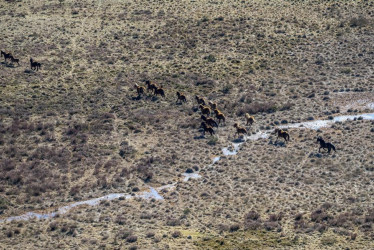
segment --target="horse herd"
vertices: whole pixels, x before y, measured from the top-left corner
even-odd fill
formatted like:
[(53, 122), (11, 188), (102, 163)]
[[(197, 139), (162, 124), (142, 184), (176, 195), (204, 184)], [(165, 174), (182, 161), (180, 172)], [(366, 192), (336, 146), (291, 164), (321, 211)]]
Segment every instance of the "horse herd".
[[(212, 136), (215, 134), (214, 127), (218, 128), (221, 123), (226, 124), (226, 117), (222, 111), (218, 109), (218, 105), (211, 101), (207, 102), (203, 97), (196, 95), (195, 98), (198, 106), (201, 112), (200, 118), (203, 119), (199, 128), (203, 129), (203, 136), (207, 132)], [(155, 96), (159, 95), (165, 98), (165, 91), (163, 87), (156, 84), (146, 79), (145, 83), (147, 87), (147, 90), (151, 92)], [(327, 149), (329, 154), (332, 148), (336, 152), (335, 146), (332, 144), (324, 141), (322, 137), (317, 137), (317, 143), (320, 143), (319, 153), (321, 149)], [(279, 128), (275, 128), (274, 133), (277, 134), (277, 141), (279, 138), (283, 138), (285, 142), (290, 141), (290, 136), (288, 132), (283, 130)], [(240, 134), (247, 135), (248, 133), (246, 128), (238, 124), (240, 123), (236, 123), (233, 125), (236, 130), (236, 134), (240, 137)], [(178, 91), (176, 92), (177, 98), (176, 103), (182, 104), (188, 101), (186, 95)], [(135, 83), (135, 87), (139, 98), (146, 93), (146, 88)], [(246, 126), (252, 126), (255, 122), (255, 118), (249, 114), (245, 113), (246, 122)], [(216, 120), (212, 117), (214, 113)]]
[[(203, 97), (196, 95), (195, 98), (201, 112), (201, 118), (202, 120), (200, 128), (204, 129), (203, 130), (203, 135), (207, 132), (211, 135), (215, 134), (214, 127), (218, 128), (218, 127), (221, 122), (224, 124), (226, 123), (226, 117), (222, 111), (218, 109), (218, 105), (211, 101), (207, 102)], [(163, 87), (159, 86), (155, 83), (151, 82), (150, 80), (146, 80), (145, 83), (147, 87), (147, 90), (152, 92), (156, 96), (160, 95), (161, 97), (165, 98), (165, 91)], [(14, 57), (11, 53), (7, 53), (1, 50), (1, 57), (4, 56), (4, 62), (7, 63), (8, 58), (12, 64), (16, 63), (19, 65), (20, 60)], [(335, 152), (335, 149), (334, 145), (330, 143), (326, 143), (322, 138), (323, 137), (318, 137), (317, 140), (320, 144), (319, 152), (321, 148), (329, 150), (328, 151), (329, 154), (332, 148)], [(277, 140), (282, 137), (286, 142), (290, 140), (290, 136), (289, 133), (278, 128), (276, 128), (274, 132), (277, 134)], [(248, 133), (246, 128), (241, 126), (237, 123), (235, 123), (234, 126), (237, 135), (240, 136), (240, 134), (247, 135)], [(41, 68), (42, 64), (30, 58), (30, 65), (31, 69), (37, 71)], [(139, 98), (146, 93), (146, 88), (135, 83), (135, 87)], [(178, 91), (176, 92), (177, 98), (177, 103), (182, 103), (187, 102), (187, 96)], [(251, 126), (255, 122), (255, 118), (246, 112), (245, 116), (246, 120), (246, 126)], [(217, 121), (210, 115), (214, 114)]]
[[(13, 53), (7, 53), (1, 50), (1, 57), (5, 56), (4, 57), (4, 63), (7, 64), (7, 60), (9, 59), (12, 64), (17, 63), (19, 67), (20, 65), (20, 60), (16, 58), (11, 54)], [(32, 70), (34, 70), (39, 71), (37, 70), (41, 69), (42, 64), (39, 62), (33, 60), (33, 58), (30, 58), (30, 66)]]

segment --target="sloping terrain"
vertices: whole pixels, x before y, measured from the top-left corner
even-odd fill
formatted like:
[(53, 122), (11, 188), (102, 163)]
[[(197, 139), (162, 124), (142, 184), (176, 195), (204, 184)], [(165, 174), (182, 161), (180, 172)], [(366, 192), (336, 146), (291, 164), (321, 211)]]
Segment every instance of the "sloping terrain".
[[(174, 187), (159, 192), (165, 200), (133, 198), (104, 201), (96, 206), (81, 206), (52, 219), (1, 222), (1, 245), (7, 248), (128, 248), (151, 249), (168, 248), (314, 248), (374, 248), (373, 172), (374, 154), (373, 122), (366, 120), (348, 121), (317, 130), (290, 128), (291, 142), (276, 142), (276, 136), (243, 143), (237, 155), (225, 156), (212, 165), (213, 157), (222, 155), (222, 149), (237, 141), (234, 126), (235, 121), (244, 126), (247, 111), (256, 118), (255, 125), (246, 129), (252, 133), (295, 122), (330, 119), (336, 115), (374, 113), (374, 1), (368, 1), (200, 1), (60, 1), (4, 1), (0, 3), (0, 48), (20, 59), (20, 66), (3, 62), (0, 67), (0, 219), (32, 212), (54, 211), (62, 206), (114, 193), (134, 194), (176, 182)], [(214, 136), (201, 136), (199, 129), (201, 121), (195, 94), (217, 103), (226, 117), (226, 122), (218, 127)], [(151, 80), (164, 88), (166, 97), (155, 97), (148, 91), (138, 99), (134, 84), (145, 86), (145, 80)], [(338, 147), (335, 154), (318, 153), (317, 134)], [(188, 169), (198, 170), (201, 178), (184, 181), (182, 174)], [(29, 57), (43, 64), (40, 71), (30, 70)], [(187, 95), (188, 103), (177, 104), (177, 90)]]

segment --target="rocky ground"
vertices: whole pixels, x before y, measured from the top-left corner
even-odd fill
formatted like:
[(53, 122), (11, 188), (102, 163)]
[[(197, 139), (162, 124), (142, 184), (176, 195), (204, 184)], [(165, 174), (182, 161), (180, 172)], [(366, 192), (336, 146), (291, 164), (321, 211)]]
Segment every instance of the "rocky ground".
[[(4, 1), (0, 3), (0, 48), (20, 59), (20, 66), (4, 62), (0, 66), (0, 219), (32, 212), (54, 211), (58, 207), (112, 193), (138, 193), (149, 188), (177, 182), (174, 187), (160, 192), (164, 200), (142, 199), (103, 201), (97, 206), (81, 206), (53, 219), (5, 222), (0, 223), (1, 245), (5, 248), (100, 248), (117, 249), (203, 248), (247, 249), (262, 248), (353, 249), (374, 248), (373, 172), (374, 160), (373, 122), (366, 120), (348, 121), (318, 130), (290, 128), (291, 142), (276, 143), (276, 136), (243, 143), (237, 155), (225, 156), (213, 165), (211, 160), (238, 138), (233, 127), (235, 122), (245, 126), (245, 112), (255, 115), (256, 123), (247, 128), (250, 134), (295, 122), (330, 119), (335, 116), (374, 112), (373, 37), (374, 2), (370, 1), (232, 1), (62, 1)], [(217, 103), (227, 119), (214, 136), (200, 136), (200, 116), (194, 96), (199, 95)], [(134, 84), (145, 85), (144, 80), (152, 80), (165, 89), (166, 98), (155, 97), (149, 92), (138, 98)], [(337, 153), (318, 153), (317, 135), (337, 145)], [(188, 169), (197, 170), (202, 177), (184, 182), (182, 174)], [(187, 94), (188, 103), (176, 104), (176, 90)], [(29, 57), (42, 63), (41, 71), (30, 70)]]

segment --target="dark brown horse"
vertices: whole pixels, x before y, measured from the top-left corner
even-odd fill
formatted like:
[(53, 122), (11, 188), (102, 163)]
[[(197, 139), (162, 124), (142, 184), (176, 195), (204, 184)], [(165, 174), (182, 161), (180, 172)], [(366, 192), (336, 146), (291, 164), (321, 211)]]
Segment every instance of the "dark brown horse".
[(276, 128), (275, 131), (276, 134), (277, 132), (277, 141), (279, 137), (282, 137), (285, 141), (289, 141), (289, 139), (290, 137), (288, 132), (286, 131), (284, 131), (278, 128)]
[(247, 130), (243, 127), (239, 126), (238, 123), (235, 123), (234, 126), (236, 128), (237, 132), (235, 132), (239, 135), (238, 136), (241, 134), (247, 134)]
[(207, 118), (206, 116), (202, 115), (201, 114), (201, 119), (206, 122), (209, 126), (213, 127), (217, 127), (218, 129), (218, 125), (216, 121), (214, 121), (214, 119), (210, 117)]
[(321, 143), (320, 144), (319, 153), (321, 148), (323, 149), (327, 149), (328, 151), (328, 153), (330, 153), (332, 148), (334, 151), (335, 153), (336, 151), (335, 146), (331, 143), (327, 142), (327, 143), (324, 141), (322, 137), (318, 137), (317, 140), (317, 142)]
[(157, 88), (158, 88), (156, 84), (152, 83), (150, 80), (146, 80), (145, 84), (147, 85), (147, 89), (154, 93), (156, 92)]
[(247, 123), (246, 122), (247, 127), (248, 125), (252, 125), (255, 121), (255, 118), (247, 113), (245, 115)]
[(203, 105), (199, 105), (199, 109), (200, 108), (202, 114), (204, 115), (208, 115), (209, 116), (211, 112), (211, 109), (208, 107)]
[(186, 96), (182, 93), (180, 93), (179, 91), (175, 94), (177, 94), (177, 104), (179, 100), (181, 103), (186, 102), (187, 102), (187, 100)]
[(204, 122), (202, 122), (200, 128), (203, 128), (203, 133), (205, 136), (205, 132), (209, 132), (212, 137), (213, 133), (214, 135), (215, 133), (212, 127), (208, 125)]
[(195, 97), (198, 104), (205, 105), (206, 103), (204, 99), (205, 98), (202, 98), (196, 95)]
[(218, 118), (218, 122), (220, 125), (221, 120), (225, 123), (226, 118), (225, 116), (220, 110), (216, 109), (215, 108), (214, 112), (216, 115), (217, 120)]
[(163, 88), (161, 87), (157, 88), (154, 92), (154, 93), (156, 96), (159, 95), (163, 97), (165, 97), (165, 93)]
[(142, 93), (143, 95), (145, 91), (145, 87), (137, 85), (136, 83), (135, 86), (135, 87), (137, 91), (138, 95), (139, 98), (141, 95)]
[(218, 106), (216, 105), (218, 104), (211, 101), (209, 101), (209, 104), (212, 110), (218, 109), (217, 108)]

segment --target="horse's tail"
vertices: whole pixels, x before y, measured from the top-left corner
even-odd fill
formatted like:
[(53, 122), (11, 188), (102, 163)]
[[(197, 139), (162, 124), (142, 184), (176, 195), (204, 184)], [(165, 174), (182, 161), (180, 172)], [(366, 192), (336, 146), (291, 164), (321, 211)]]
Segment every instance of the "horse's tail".
[(334, 151), (335, 153), (336, 151), (335, 147), (332, 143), (331, 146)]

